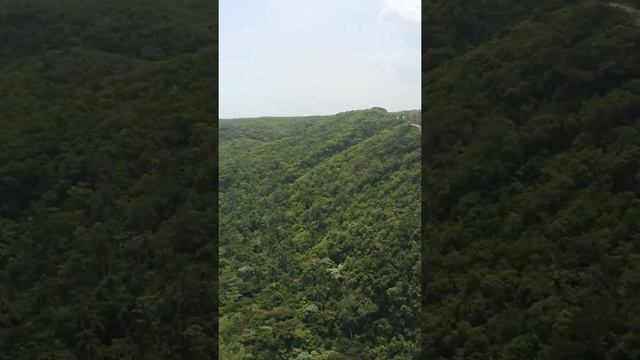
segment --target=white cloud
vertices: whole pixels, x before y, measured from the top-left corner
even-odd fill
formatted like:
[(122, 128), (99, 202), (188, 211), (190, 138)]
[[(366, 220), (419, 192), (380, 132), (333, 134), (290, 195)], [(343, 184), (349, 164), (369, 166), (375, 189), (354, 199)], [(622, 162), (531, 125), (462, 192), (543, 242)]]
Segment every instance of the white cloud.
[(418, 0), (385, 0), (383, 8), (380, 13), (380, 17), (385, 20), (390, 19), (397, 19), (406, 22), (419, 24), (421, 21), (421, 2)]

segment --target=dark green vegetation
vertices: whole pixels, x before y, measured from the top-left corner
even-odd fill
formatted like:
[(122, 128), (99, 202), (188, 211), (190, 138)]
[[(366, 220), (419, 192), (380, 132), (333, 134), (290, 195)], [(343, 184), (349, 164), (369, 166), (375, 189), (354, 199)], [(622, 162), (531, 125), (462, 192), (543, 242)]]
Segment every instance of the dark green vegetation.
[(0, 2), (0, 240), (0, 359), (210, 359), (216, 357), (216, 198), (216, 110), (215, 1), (79, 0), (4, 0)]
[(327, 359), (417, 359), (419, 354), (420, 242), (420, 130), (408, 124), (419, 120), (419, 112), (410, 112), (404, 120), (399, 114), (376, 109), (348, 112), (329, 117), (252, 119), (221, 121), (220, 126), (220, 270), (221, 316), (220, 321), (221, 359)]
[(425, 143), (424, 198), (426, 240), (423, 255), (423, 316), (425, 359), (640, 359), (640, 50), (640, 29), (629, 14), (596, 1), (431, 1), (425, 7), (426, 47), (431, 42), (432, 65), (425, 68), (423, 87)]

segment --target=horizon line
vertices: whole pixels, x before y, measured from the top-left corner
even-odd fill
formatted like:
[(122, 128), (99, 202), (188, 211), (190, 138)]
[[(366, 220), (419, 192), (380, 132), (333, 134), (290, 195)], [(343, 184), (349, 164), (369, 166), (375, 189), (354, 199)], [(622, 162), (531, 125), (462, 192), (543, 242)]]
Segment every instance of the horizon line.
[(358, 109), (346, 110), (338, 112), (325, 114), (299, 115), (268, 115), (246, 116), (228, 117), (224, 117), (218, 116), (218, 120), (229, 120), (252, 119), (279, 118), (294, 118), (317, 117), (332, 116), (347, 112), (371, 110), (375, 108), (379, 108), (383, 109), (389, 113), (405, 112), (410, 111), (421, 111), (421, 108), (416, 108), (400, 110), (389, 110), (383, 107), (377, 106), (371, 107)]

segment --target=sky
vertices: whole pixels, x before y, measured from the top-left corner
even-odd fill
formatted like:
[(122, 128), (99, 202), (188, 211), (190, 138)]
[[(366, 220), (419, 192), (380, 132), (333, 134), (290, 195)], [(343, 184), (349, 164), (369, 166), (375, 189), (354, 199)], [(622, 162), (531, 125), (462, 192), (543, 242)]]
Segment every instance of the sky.
[(419, 0), (219, 0), (219, 118), (282, 116), (330, 115), (345, 111), (369, 108), (379, 106), (391, 111), (419, 109), (421, 101), (421, 13)]

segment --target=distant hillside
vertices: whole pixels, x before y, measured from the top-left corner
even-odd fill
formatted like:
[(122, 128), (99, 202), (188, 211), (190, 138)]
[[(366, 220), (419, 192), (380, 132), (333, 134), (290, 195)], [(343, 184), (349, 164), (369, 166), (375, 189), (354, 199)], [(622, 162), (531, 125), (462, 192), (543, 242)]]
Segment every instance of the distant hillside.
[[(426, 51), (434, 56), (434, 64), (423, 73), (424, 130), (424, 208), (426, 238), (423, 255), (423, 301), (424, 353), (427, 359), (637, 359), (640, 355), (640, 309), (640, 267), (640, 123), (640, 29), (629, 14), (599, 1), (486, 1), (473, 3), (428, 1), (429, 29), (439, 29), (437, 48)], [(439, 20), (430, 13), (448, 14)]]
[(420, 218), (420, 132), (398, 116), (378, 108), (370, 110), (347, 112), (327, 117), (235, 120), (221, 122), (220, 167), (220, 195), (221, 233), (220, 239), (221, 357), (225, 359), (248, 359), (250, 354), (263, 358), (319, 359), (415, 359), (418, 355), (420, 334), (419, 324)]

